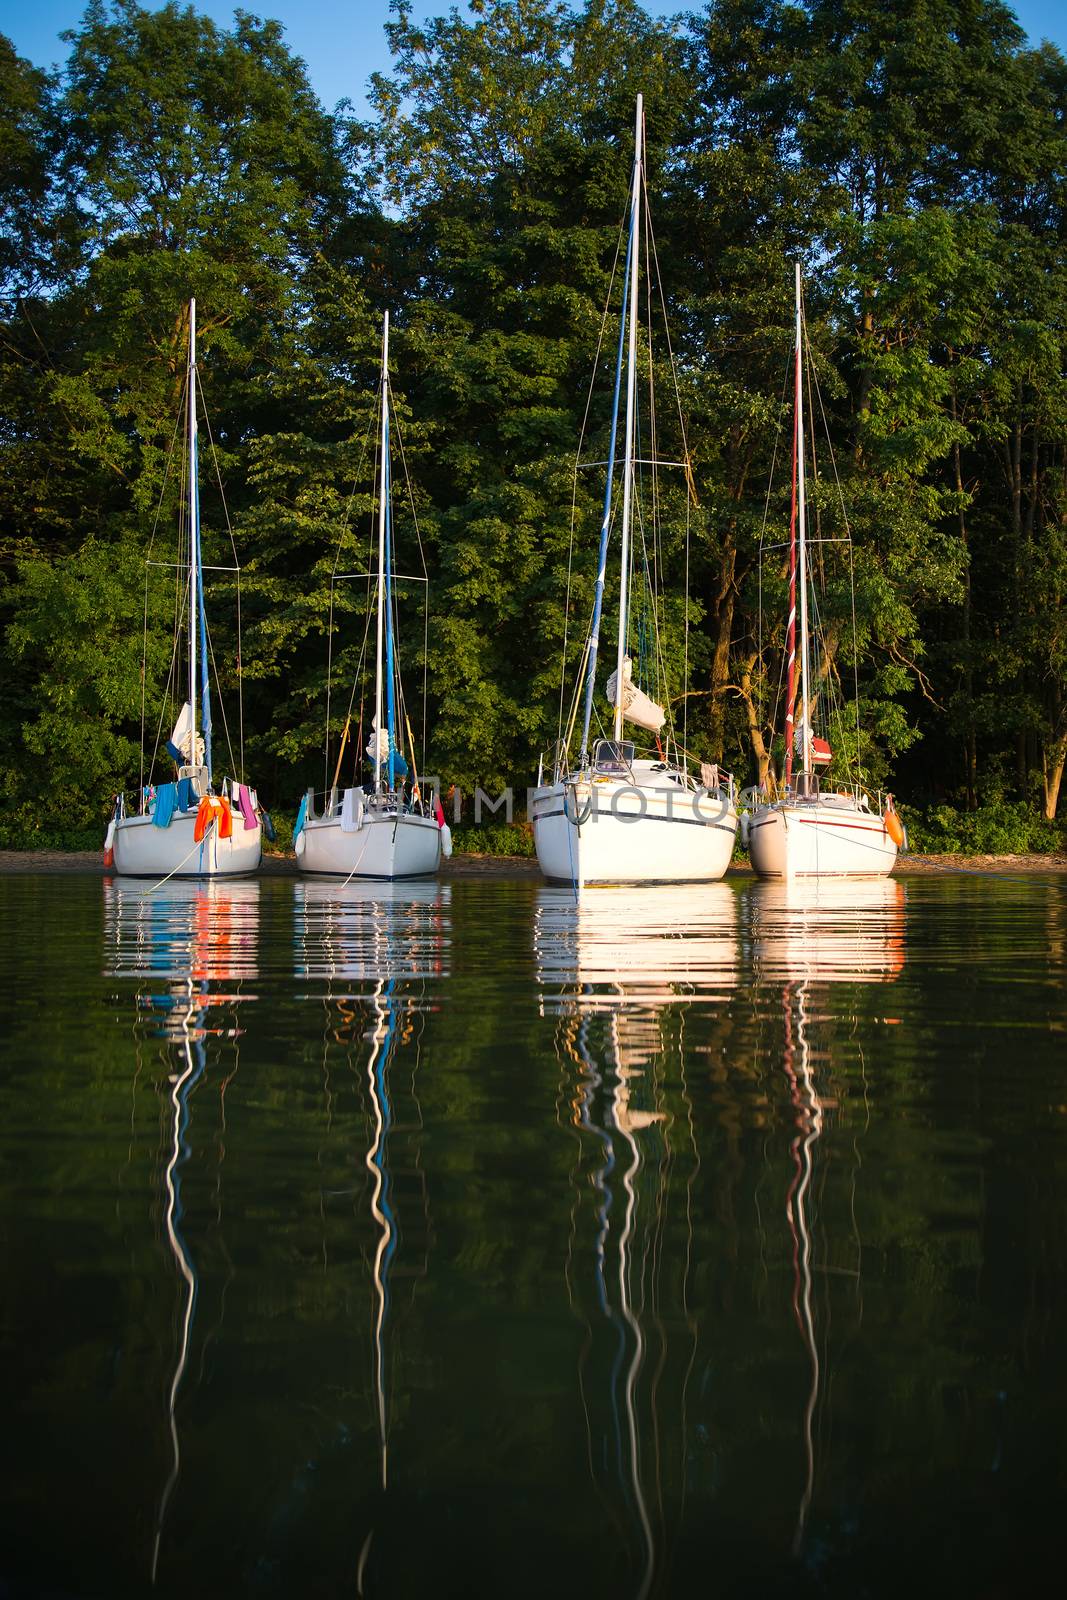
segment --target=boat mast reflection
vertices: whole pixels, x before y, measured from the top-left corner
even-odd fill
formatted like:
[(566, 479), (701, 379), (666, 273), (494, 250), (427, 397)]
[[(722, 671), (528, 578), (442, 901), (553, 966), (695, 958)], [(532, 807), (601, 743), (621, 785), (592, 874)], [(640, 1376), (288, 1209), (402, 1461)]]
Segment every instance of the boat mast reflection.
[[(819, 1088), (815, 1066), (823, 1064), (827, 1081), (833, 1062), (832, 1040), (817, 1051), (811, 1036), (833, 1013), (825, 985), (888, 983), (897, 979), (905, 964), (905, 886), (895, 879), (800, 880), (754, 883), (746, 892), (748, 946), (757, 983), (781, 984), (782, 1058), (795, 1130), (790, 1142), (791, 1173), (785, 1194), (784, 1211), (791, 1244), (793, 1314), (810, 1372), (801, 1425), (806, 1470), (795, 1519), (793, 1555), (803, 1552), (817, 1476), (816, 1421), (822, 1399), (828, 1319), (820, 1342), (814, 1291), (815, 1272), (829, 1270), (829, 1263), (815, 1261), (814, 1238), (816, 1225), (815, 1180), (820, 1144), (828, 1134), (836, 1100), (828, 1087)], [(861, 1249), (855, 1271), (859, 1287)]]
[[(259, 883), (254, 881), (177, 881), (147, 894), (141, 881), (118, 878), (104, 881), (106, 975), (151, 979), (152, 988), (138, 991), (138, 1035), (162, 1042), (165, 1067), (167, 1157), (162, 1176), (164, 1234), (178, 1279), (174, 1361), (166, 1397), (170, 1469), (159, 1498), (150, 1563), (151, 1583), (157, 1583), (166, 1517), (182, 1471), (177, 1407), (189, 1366), (201, 1279), (185, 1229), (184, 1174), (191, 1152), (192, 1096), (208, 1073), (208, 1040), (233, 1041), (234, 1063), (219, 1087), (224, 1119), (224, 1090), (238, 1068), (237, 1002), (253, 997), (242, 991), (241, 980), (256, 976), (259, 916)], [(220, 1141), (217, 1189), (220, 1196), (224, 1147)], [(225, 1007), (225, 1023), (214, 1023), (211, 1014)]]
[[(364, 1203), (373, 1228), (373, 1253), (370, 1257), (372, 1406), (377, 1444), (378, 1486), (383, 1496), (389, 1489), (390, 1406), (389, 1402), (390, 1328), (395, 1319), (393, 1281), (402, 1249), (407, 1258), (404, 1275), (414, 1283), (428, 1272), (427, 1260), (417, 1261), (417, 1203), (414, 1196), (399, 1197), (392, 1142), (407, 1118), (397, 1116), (401, 1096), (406, 1094), (412, 1115), (409, 1136), (421, 1128), (417, 1083), (422, 1028), (433, 986), (448, 973), (450, 888), (446, 883), (359, 881), (343, 884), (307, 879), (295, 884), (296, 975), (313, 982), (324, 982), (325, 1040), (342, 1048), (353, 1081), (362, 1081), (366, 1091), (367, 1142), (361, 1156), (370, 1192)], [(356, 1594), (366, 1593), (376, 1520), (371, 1512), (356, 1562)], [(423, 1233), (428, 1251), (429, 1210), (417, 1147), (401, 1173), (420, 1184)], [(402, 1090), (396, 1076), (405, 1051), (412, 1061), (410, 1080)]]
[[(697, 1321), (688, 1312), (688, 1280), (692, 1243), (692, 1185), (699, 1163), (686, 1077), (684, 1019), (692, 1002), (713, 1005), (738, 983), (738, 900), (729, 885), (711, 884), (698, 889), (602, 891), (577, 903), (565, 891), (540, 890), (533, 938), (543, 1013), (557, 1013), (556, 1046), (562, 1073), (558, 1103), (560, 1125), (571, 1129), (577, 1146), (572, 1175), (574, 1196), (566, 1275), (570, 1303), (586, 1330), (578, 1371), (590, 1477), (626, 1555), (619, 1576), (637, 1600), (645, 1600), (667, 1571), (669, 1549), (662, 1443), (676, 1423), (679, 1452), (673, 1505), (683, 1514), (687, 1468), (685, 1406), (698, 1335)], [(678, 1190), (673, 1178), (678, 1161), (685, 1160), (683, 1301), (688, 1349), (667, 1337), (671, 1316), (662, 1314), (664, 1261), (673, 1258), (667, 1240)], [(589, 1240), (588, 1277), (580, 1268), (583, 1235)], [(584, 1309), (583, 1281), (593, 1289), (592, 1302)]]

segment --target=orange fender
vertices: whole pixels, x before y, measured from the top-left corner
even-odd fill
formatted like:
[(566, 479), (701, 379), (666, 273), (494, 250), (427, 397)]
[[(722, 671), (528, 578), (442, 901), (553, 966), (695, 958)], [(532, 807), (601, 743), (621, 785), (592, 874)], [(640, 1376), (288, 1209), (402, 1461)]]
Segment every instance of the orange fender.
[(905, 831), (902, 823), (898, 815), (890, 804), (886, 809), (883, 818), (883, 824), (888, 835), (899, 848), (903, 847), (905, 839)]

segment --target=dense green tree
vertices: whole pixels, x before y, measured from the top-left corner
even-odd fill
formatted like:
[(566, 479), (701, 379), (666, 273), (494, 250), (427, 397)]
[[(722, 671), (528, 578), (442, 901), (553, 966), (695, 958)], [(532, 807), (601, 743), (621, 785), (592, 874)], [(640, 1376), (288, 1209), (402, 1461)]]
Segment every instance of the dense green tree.
[[(431, 577), (428, 651), (413, 588), (404, 642), (410, 677), (430, 673), (430, 765), (448, 782), (521, 785), (557, 728), (561, 657), (573, 677), (588, 616), (600, 492), (574, 457), (600, 458), (610, 394), (600, 337), (627, 190), (635, 93), (646, 96), (649, 192), (672, 347), (657, 346), (662, 451), (691, 469), (665, 490), (661, 574), (672, 695), (694, 751), (762, 776), (779, 726), (781, 559), (759, 561), (761, 530), (780, 543), (789, 356), (793, 261), (804, 263), (815, 416), (826, 428), (811, 505), (823, 531), (843, 529), (834, 477), (841, 478), (856, 579), (855, 630), (846, 567), (827, 546), (817, 572), (828, 642), (816, 665), (820, 695), (848, 690), (856, 656), (869, 770), (923, 800), (1011, 795), (1054, 818), (1067, 754), (1064, 189), (1067, 64), (1051, 46), (1034, 52), (1000, 0), (910, 0), (888, 10), (867, 0), (718, 0), (668, 25), (628, 0), (483, 0), (420, 24), (399, 0), (387, 29), (394, 65), (374, 80), (368, 120), (324, 113), (276, 24), (239, 12), (227, 30), (181, 5), (93, 0), (54, 80), (0, 41), (0, 557), (12, 684), (0, 710), (0, 781), (18, 831), (56, 763), (65, 769), (73, 810), (94, 818), (138, 766), (145, 553), (154, 524), (168, 538), (179, 491), (168, 465), (183, 382), (186, 300), (198, 298), (202, 381), (212, 423), (204, 470), (208, 555), (239, 550), (244, 639), (238, 664), (232, 580), (215, 579), (219, 671), (244, 687), (249, 762), (266, 793), (290, 799), (330, 770), (352, 687), (359, 714), (365, 589), (331, 575), (367, 565), (382, 311), (394, 317), (393, 392), (411, 493), (397, 533), (411, 569)], [(151, 631), (145, 703), (153, 728), (167, 656)], [(680, 639), (689, 530), (688, 679)], [(677, 375), (685, 436), (663, 399)], [(329, 659), (332, 730), (322, 742)]]
[[(673, 36), (630, 4), (592, 3), (579, 13), (545, 0), (485, 0), (467, 24), (455, 12), (419, 30), (403, 5), (390, 31), (395, 73), (374, 86), (379, 122), (370, 149), (390, 193), (409, 201), (401, 243), (414, 259), (409, 338), (419, 377), (411, 404), (436, 422), (434, 446), (425, 481), (435, 508), (436, 578), (432, 670), (438, 708), (433, 754), (437, 766), (464, 784), (521, 782), (556, 729), (573, 504), (575, 596), (568, 629), (579, 650), (590, 598), (598, 511), (588, 474), (575, 481), (574, 463), (632, 158), (633, 102), (638, 89), (648, 95), (652, 174), (665, 161), (683, 69)], [(592, 428), (603, 427), (605, 397), (598, 394)]]
[[(350, 217), (338, 130), (313, 97), (301, 67), (286, 51), (279, 26), (239, 14), (232, 33), (173, 3), (156, 12), (122, 0), (110, 7), (92, 4), (77, 35), (54, 111), (50, 173), (68, 234), (77, 241), (58, 292), (21, 296), (8, 321), (6, 380), (22, 402), (5, 460), (5, 518), (22, 559), (14, 597), (23, 667), (47, 645), (57, 616), (75, 613), (85, 581), (83, 547), (90, 540), (102, 608), (121, 613), (143, 586), (127, 584), (130, 551), (143, 560), (155, 515), (166, 525), (176, 510), (180, 475), (171, 462), (184, 378), (188, 298), (197, 297), (202, 385), (210, 403), (205, 512), (207, 557), (229, 559), (228, 515), (239, 525), (250, 494), (250, 461), (262, 438), (290, 429), (292, 391), (307, 382), (298, 330), (311, 317), (311, 271), (330, 256)], [(245, 598), (252, 646), (279, 596), (271, 575), (279, 546), (260, 545), (251, 560)], [(113, 752), (106, 788), (129, 781), (130, 693), (117, 689), (106, 701), (116, 737), (98, 746)], [(31, 698), (39, 717), (24, 724), (27, 750), (44, 752), (50, 663)], [(66, 659), (74, 705), (94, 698), (92, 653), (80, 651)], [(286, 574), (299, 552), (299, 522), (293, 518), (281, 546)], [(100, 802), (101, 774), (83, 769), (82, 800)], [(235, 664), (233, 630), (223, 619), (217, 654)], [(269, 725), (271, 703), (252, 698), (251, 725)], [(269, 676), (254, 658), (248, 663), (252, 682)], [(225, 484), (228, 509), (211, 482)]]

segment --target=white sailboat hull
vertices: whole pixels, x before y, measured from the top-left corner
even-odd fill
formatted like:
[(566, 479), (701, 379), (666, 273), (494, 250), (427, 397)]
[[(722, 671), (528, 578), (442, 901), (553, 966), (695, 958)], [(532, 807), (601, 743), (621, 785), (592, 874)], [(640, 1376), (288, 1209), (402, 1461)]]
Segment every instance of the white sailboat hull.
[(113, 842), (115, 872), (120, 876), (159, 879), (166, 877), (205, 879), (246, 875), (256, 872), (261, 862), (261, 828), (246, 829), (239, 811), (234, 813), (232, 835), (228, 838), (220, 837), (217, 826), (210, 826), (199, 845), (194, 841), (195, 811), (176, 813), (166, 828), (157, 828), (149, 816), (124, 817), (116, 820)]
[(797, 876), (837, 876), (882, 877), (892, 873), (899, 849), (887, 830), (883, 818), (857, 803), (852, 796), (826, 795), (810, 801), (789, 800), (755, 809), (749, 825), (749, 854), (755, 872), (763, 878), (787, 878)]
[(433, 876), (439, 870), (441, 850), (440, 829), (434, 819), (413, 814), (397, 813), (364, 814), (356, 831), (343, 832), (339, 816), (308, 819), (297, 842), (297, 863), (301, 872), (366, 879), (401, 879)]
[(597, 777), (591, 784), (588, 780), (558, 782), (533, 790), (530, 812), (538, 862), (547, 881), (574, 885), (683, 883), (722, 879), (732, 856), (738, 819), (733, 803), (725, 797), (658, 785), (631, 785)]

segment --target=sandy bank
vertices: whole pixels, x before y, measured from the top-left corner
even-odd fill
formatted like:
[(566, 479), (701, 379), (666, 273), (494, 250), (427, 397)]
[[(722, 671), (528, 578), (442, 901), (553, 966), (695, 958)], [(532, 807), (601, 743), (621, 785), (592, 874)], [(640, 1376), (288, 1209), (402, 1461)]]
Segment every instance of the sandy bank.
[[(903, 876), (957, 872), (1006, 874), (1067, 873), (1067, 855), (951, 855), (909, 855), (899, 860), (894, 875)], [(0, 874), (74, 874), (105, 875), (99, 851), (71, 852), (48, 850), (0, 851)], [(462, 853), (443, 863), (441, 877), (448, 879), (516, 878), (537, 880), (541, 874), (534, 859), (515, 856), (482, 856)], [(294, 854), (270, 854), (263, 858), (262, 874), (271, 877), (297, 877)], [(751, 878), (753, 870), (745, 863), (734, 863), (728, 870), (728, 877)]]

